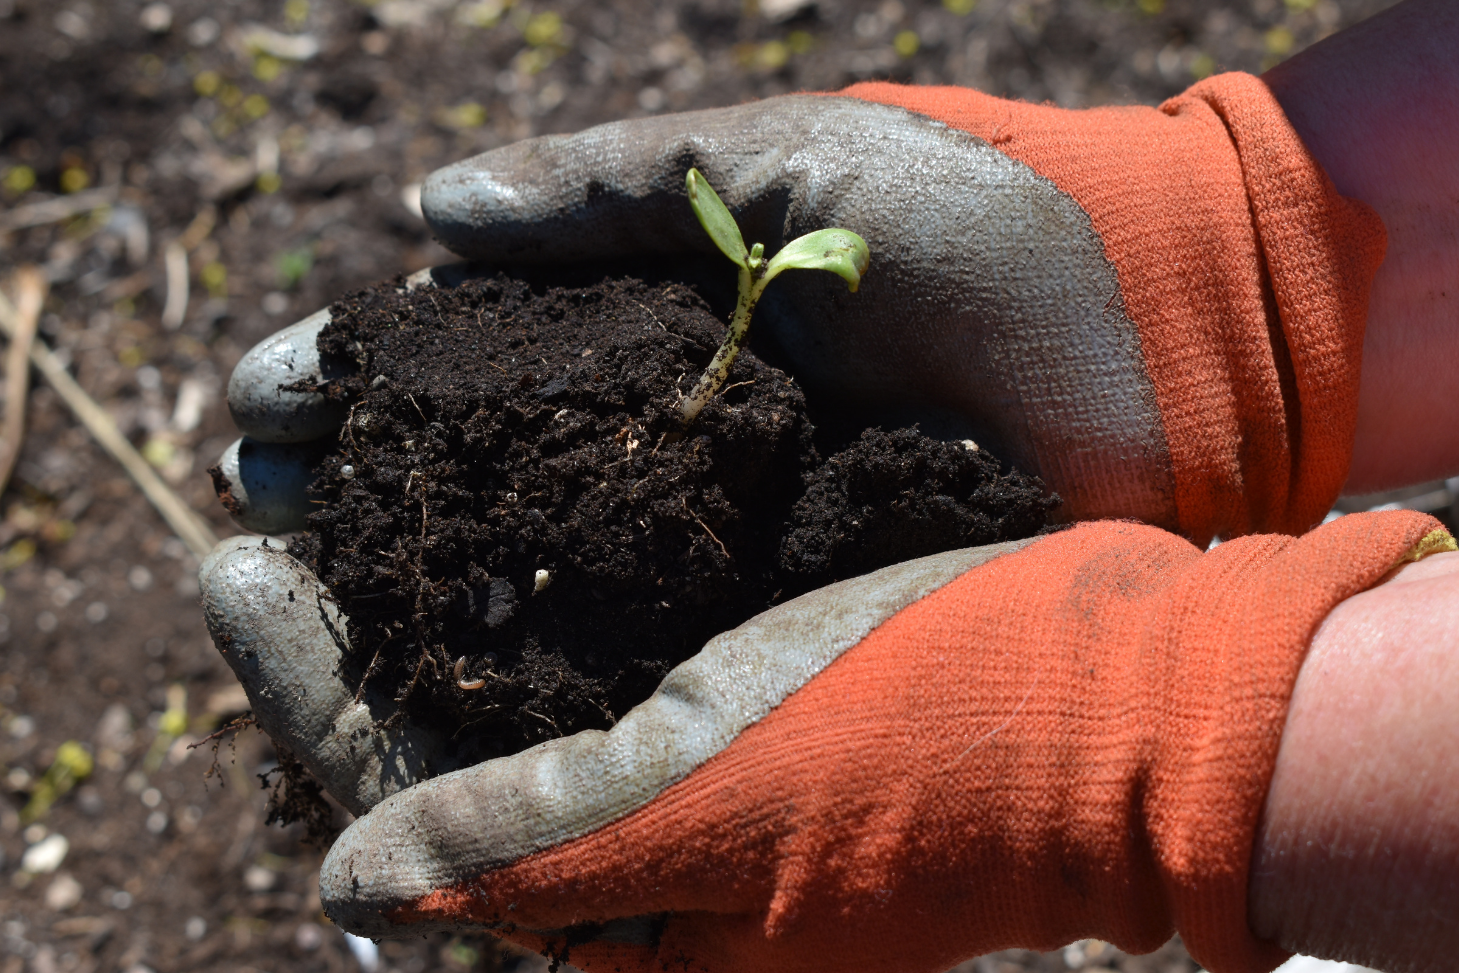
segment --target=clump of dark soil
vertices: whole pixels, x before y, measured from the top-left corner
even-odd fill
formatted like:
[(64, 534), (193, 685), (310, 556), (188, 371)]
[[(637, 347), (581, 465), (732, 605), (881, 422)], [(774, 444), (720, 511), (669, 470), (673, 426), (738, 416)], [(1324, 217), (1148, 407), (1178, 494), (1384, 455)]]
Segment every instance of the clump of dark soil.
[(451, 735), (465, 728), (489, 752), (508, 752), (586, 727), (608, 727), (714, 635), (813, 587), (928, 553), (1034, 535), (1057, 502), (1034, 477), (1000, 469), (998, 460), (971, 444), (935, 442), (914, 430), (867, 430), (849, 445), (819, 441), (802, 390), (789, 375), (742, 352), (722, 390), (684, 434), (677, 404), (710, 359), (726, 328), (689, 287), (613, 279), (588, 288), (541, 288), (499, 275), (446, 288), (408, 292), (398, 283), (360, 292), (336, 303), (319, 343), (323, 354), (357, 363), (356, 373), (330, 390), (353, 403), (339, 450), (323, 460), (315, 488), (321, 507), (292, 551), (315, 567), (350, 618), (349, 679), (390, 688), (404, 717), (432, 724)]

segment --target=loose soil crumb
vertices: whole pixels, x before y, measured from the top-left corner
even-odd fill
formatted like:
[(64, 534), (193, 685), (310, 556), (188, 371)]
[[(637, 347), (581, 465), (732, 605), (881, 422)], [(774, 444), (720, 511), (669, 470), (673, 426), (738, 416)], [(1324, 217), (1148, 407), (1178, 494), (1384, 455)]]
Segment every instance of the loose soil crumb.
[(726, 328), (689, 287), (613, 279), (587, 288), (542, 288), (501, 276), (408, 293), (398, 282), (354, 294), (332, 306), (333, 321), (320, 336), (321, 353), (357, 364), (356, 373), (328, 389), (353, 403), (339, 450), (323, 460), (315, 488), (321, 507), (292, 551), (314, 567), (351, 620), (347, 679), (390, 689), (404, 717), (471, 738), (488, 753), (513, 752), (560, 734), (610, 726), (710, 638), (779, 602), (826, 583), (937, 551), (1034, 535), (1057, 502), (1034, 477), (1000, 470), (997, 459), (969, 444), (937, 442), (913, 430), (871, 430), (824, 462), (804, 395), (791, 377), (746, 352), (739, 355), (721, 392), (681, 436), (678, 402), (711, 358)]
[(852, 445), (838, 453), (807, 477), (807, 490), (792, 510), (792, 527), (781, 544), (780, 568), (808, 582), (807, 588), (868, 572), (887, 565), (953, 549), (1031, 536), (1045, 528), (1048, 511), (1058, 502), (1045, 497), (1039, 480), (1017, 473), (1001, 476), (998, 460), (971, 441), (939, 442), (906, 428), (891, 432), (871, 427)]

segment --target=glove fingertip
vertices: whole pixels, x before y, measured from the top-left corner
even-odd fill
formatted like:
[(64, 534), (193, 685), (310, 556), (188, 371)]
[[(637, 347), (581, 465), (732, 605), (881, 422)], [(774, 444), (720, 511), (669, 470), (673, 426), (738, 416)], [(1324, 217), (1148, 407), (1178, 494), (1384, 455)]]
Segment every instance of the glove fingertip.
[(334, 376), (335, 369), (322, 361), (317, 345), (318, 334), (331, 320), (329, 309), (323, 309), (261, 341), (240, 360), (229, 379), (227, 399), (232, 418), (240, 430), (256, 441), (274, 443), (294, 443), (312, 440), (336, 431), (345, 417), (345, 406), (318, 392), (287, 388), (292, 385), (317, 386)]
[(236, 522), (245, 529), (264, 534), (286, 534), (304, 529), (311, 508), (306, 491), (314, 477), (314, 467), (320, 458), (322, 444), (267, 443), (245, 437), (236, 441), (226, 449), (215, 466), (209, 469), (218, 498)]

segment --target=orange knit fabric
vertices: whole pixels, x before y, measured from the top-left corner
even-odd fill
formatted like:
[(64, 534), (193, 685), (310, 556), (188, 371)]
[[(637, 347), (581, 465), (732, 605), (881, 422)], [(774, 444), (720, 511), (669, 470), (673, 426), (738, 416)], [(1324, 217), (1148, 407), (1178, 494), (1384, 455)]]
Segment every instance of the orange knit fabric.
[(1371, 586), (1439, 525), (1425, 514), (1394, 512), (1344, 517), (1303, 537), (1251, 536), (1202, 553), (1187, 541), (1151, 527), (1115, 521), (1080, 525), (978, 568), (892, 617), (712, 759), (641, 809), (598, 831), (412, 903), (393, 918), (492, 923), (513, 939), (564, 949), (528, 932), (633, 915), (670, 914), (658, 946), (572, 945), (567, 960), (594, 970), (686, 969), (722, 973), (854, 969), (938, 972), (975, 954), (1006, 947), (1050, 948), (1094, 936), (1135, 952), (1153, 950), (1179, 929), (1195, 958), (1214, 973), (1259, 973), (1284, 961), (1283, 951), (1254, 939), (1245, 923), (1249, 859), (1295, 676), (1314, 631), (1335, 604)]
[(1146, 366), (1163, 420), (1173, 470), (1180, 527), (1198, 542), (1256, 531), (1299, 533), (1321, 520), (1346, 480), (1355, 428), (1360, 359), (1370, 286), (1387, 244), (1381, 221), (1367, 205), (1341, 197), (1303, 145), (1263, 81), (1235, 72), (1206, 79), (1158, 108), (1119, 107), (1072, 111), (993, 98), (970, 89), (862, 83), (838, 94), (903, 107), (974, 134), (1054, 183), (1086, 210), (1118, 275), (1127, 312), (1138, 328)]

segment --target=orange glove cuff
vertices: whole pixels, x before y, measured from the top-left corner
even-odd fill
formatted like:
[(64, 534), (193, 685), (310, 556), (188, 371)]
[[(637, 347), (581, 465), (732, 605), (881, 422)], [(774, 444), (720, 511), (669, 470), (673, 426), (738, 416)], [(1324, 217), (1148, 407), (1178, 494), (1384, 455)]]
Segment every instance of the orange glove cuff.
[(1168, 440), (1181, 530), (1199, 542), (1256, 531), (1299, 533), (1321, 520), (1347, 478), (1355, 427), (1360, 358), (1370, 286), (1387, 244), (1381, 221), (1368, 206), (1341, 196), (1297, 136), (1266, 84), (1251, 75), (1231, 73), (1208, 78), (1158, 108), (1120, 107), (1074, 111), (1002, 100), (963, 88), (860, 83), (837, 94), (910, 109), (977, 136), (1051, 181), (1084, 209), (1117, 272), (1126, 312), (1135, 323)]
[(1253, 938), (1246, 920), (1248, 865), (1295, 678), (1315, 630), (1338, 602), (1372, 586), (1402, 560), (1453, 542), (1433, 518), (1407, 511), (1344, 517), (1301, 538), (1267, 535), (1238, 539), (1205, 553), (1172, 534), (1132, 523), (1083, 524), (974, 569), (892, 616), (713, 757), (638, 809), (590, 833), (429, 895), (399, 910), (394, 919), (492, 922), (517, 939), (544, 944), (528, 932), (634, 915), (667, 915), (657, 943), (573, 945), (569, 961), (588, 968), (657, 969), (666, 961), (716, 973), (844, 967), (936, 972), (978, 953), (1014, 946), (1048, 949), (1093, 936), (1138, 953), (1154, 949), (1178, 929), (1196, 960), (1217, 973), (1263, 973), (1285, 960), (1282, 950)]

